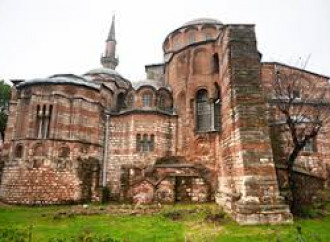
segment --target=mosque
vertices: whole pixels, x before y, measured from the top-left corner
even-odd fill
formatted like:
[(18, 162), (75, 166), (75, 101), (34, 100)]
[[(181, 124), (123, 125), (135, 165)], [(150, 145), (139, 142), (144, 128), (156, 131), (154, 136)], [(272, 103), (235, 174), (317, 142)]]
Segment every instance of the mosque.
[[(163, 43), (164, 58), (162, 63), (145, 65), (146, 79), (139, 82), (131, 82), (115, 70), (119, 62), (116, 53), (115, 19), (113, 18), (104, 53), (100, 60), (102, 67), (91, 70), (82, 75), (68, 74), (58, 74), (43, 78), (15, 82), (12, 91), (7, 129), (2, 156), (5, 164), (0, 174), (0, 199), (5, 203), (34, 205), (79, 203), (101, 200), (105, 188), (111, 201), (150, 203), (203, 202), (216, 201), (241, 224), (274, 223), (292, 222), (292, 215), (281, 193), (280, 170), (276, 164), (280, 156), (273, 143), (273, 132), (280, 132), (271, 125), (272, 118), (267, 97), (266, 87), (273, 79), (277, 71), (292, 71), (297, 72), (324, 85), (330, 81), (328, 77), (274, 62), (270, 63), (262, 62), (253, 25), (235, 24), (225, 24), (215, 19), (202, 18), (190, 21), (177, 28), (167, 35)], [(301, 163), (307, 164), (315, 173), (324, 171), (324, 166), (329, 160), (330, 142), (326, 142), (324, 133), (318, 138), (301, 157)]]

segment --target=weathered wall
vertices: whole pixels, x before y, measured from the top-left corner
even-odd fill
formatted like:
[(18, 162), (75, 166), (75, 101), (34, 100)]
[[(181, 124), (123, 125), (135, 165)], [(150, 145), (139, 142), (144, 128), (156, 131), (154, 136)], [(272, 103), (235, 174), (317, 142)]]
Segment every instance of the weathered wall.
[(8, 203), (17, 204), (25, 204), (29, 205), (40, 204), (58, 204), (91, 201), (95, 201), (99, 200), (99, 163), (97, 160), (85, 159), (87, 160), (80, 159), (75, 161), (72, 167), (65, 167), (62, 161), (62, 167), (53, 168), (45, 166), (36, 168), (23, 166), (7, 165), (4, 170), (1, 184), (0, 185), (0, 199)]
[[(291, 136), (286, 127), (283, 116), (272, 102), (274, 97), (274, 80), (276, 77), (276, 72), (287, 75), (295, 75), (299, 77), (298, 81), (302, 83), (306, 82), (302, 88), (298, 83), (297, 88), (301, 96), (302, 100), (307, 99), (313, 100), (319, 96), (313, 92), (323, 91), (330, 88), (328, 82), (329, 78), (303, 70), (277, 63), (263, 63), (261, 71), (262, 81), (262, 86), (267, 103), (267, 111), (271, 132), (272, 147), (276, 164), (286, 165), (287, 158), (292, 148)], [(326, 164), (330, 164), (330, 141), (328, 135), (328, 131), (330, 127), (330, 123), (326, 122), (313, 142), (315, 146), (313, 150), (302, 150), (295, 165), (298, 169), (302, 169), (317, 176), (322, 177), (326, 177)], [(310, 81), (316, 87), (307, 88)]]
[[(211, 41), (198, 45), (192, 45), (174, 53), (166, 67), (166, 74), (167, 78), (166, 82), (172, 87), (175, 110), (177, 111), (178, 115), (177, 150), (177, 155), (185, 157), (187, 162), (195, 164), (202, 164), (212, 171), (212, 191), (216, 190), (217, 180), (218, 165), (220, 161), (221, 154), (220, 139), (221, 132), (215, 130), (210, 119), (210, 129), (204, 132), (199, 132), (196, 127), (196, 109), (197, 111), (196, 96), (198, 91), (203, 90), (207, 91), (207, 96), (210, 109), (216, 100), (221, 97), (218, 96), (218, 87), (221, 86), (219, 78), (218, 65), (213, 56), (220, 54), (215, 49), (215, 43)], [(214, 120), (214, 122), (220, 123), (220, 120)]]
[[(103, 120), (101, 113), (102, 107), (98, 102), (99, 94), (97, 90), (81, 87), (73, 87), (69, 85), (39, 85), (16, 90), (14, 87), (14, 93), (10, 104), (9, 117), (3, 157), (5, 164), (0, 189), (0, 198), (9, 203), (17, 203), (32, 204), (36, 203), (55, 204), (88, 200), (98, 200), (99, 170), (99, 162), (102, 158)], [(40, 115), (48, 115), (43, 121), (46, 125), (40, 125)], [(40, 136), (40, 129), (46, 129), (46, 134)], [(90, 164), (90, 160), (94, 160), (94, 164)], [(44, 106), (46, 111), (43, 111)]]
[[(308, 173), (303, 170), (299, 170), (301, 171), (295, 173), (297, 189), (298, 193), (297, 193), (299, 201), (303, 204), (310, 204), (314, 202), (314, 196), (316, 196), (320, 191), (324, 189), (325, 179)], [(287, 199), (290, 193), (289, 191), (288, 182), (288, 177), (287, 170), (282, 167), (277, 169), (277, 175), (282, 196), (286, 198)]]
[(223, 97), (222, 108), (223, 138), (222, 142), (223, 146), (221, 166), (220, 170), (218, 202), (231, 212), (237, 221), (242, 224), (275, 223), (290, 222), (292, 218), (288, 206), (284, 205), (279, 193), (270, 141), (266, 108), (260, 82), (260, 56), (257, 50), (254, 30), (254, 26), (248, 25), (228, 25), (222, 40), (222, 49), (227, 56), (229, 54), (227, 71), (223, 74), (222, 91)]
[[(121, 167), (131, 167), (144, 168), (155, 163), (157, 158), (175, 154), (175, 147), (176, 121), (176, 117), (163, 114), (156, 114), (152, 112), (143, 112), (141, 113), (133, 113), (116, 116), (111, 116), (110, 130), (108, 140), (108, 144), (109, 150), (107, 166), (107, 179), (113, 199), (119, 199), (121, 195), (122, 197), (120, 184), (121, 174)], [(137, 136), (139, 133), (142, 137), (146, 134), (149, 140), (152, 134), (155, 139), (153, 151), (142, 152), (137, 150)]]

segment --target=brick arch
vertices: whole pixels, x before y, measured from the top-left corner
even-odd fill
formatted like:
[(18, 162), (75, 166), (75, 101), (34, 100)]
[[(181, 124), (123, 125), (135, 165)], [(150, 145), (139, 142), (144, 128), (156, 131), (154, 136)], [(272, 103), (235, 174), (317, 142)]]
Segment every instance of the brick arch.
[(124, 92), (121, 92), (117, 94), (116, 105), (116, 110), (118, 111), (122, 110), (126, 108), (126, 96)]
[(183, 33), (186, 33), (190, 31), (198, 31), (198, 28), (195, 26), (188, 26), (187, 28), (183, 29)]
[(209, 51), (204, 48), (199, 48), (195, 50), (193, 54), (193, 74), (197, 75), (210, 74), (212, 73), (212, 56)]
[(183, 39), (183, 33), (180, 32), (182, 31), (179, 31), (175, 33), (171, 36), (172, 42), (172, 48), (173, 50), (177, 50), (181, 48), (184, 44)]
[(190, 94), (191, 96), (192, 94), (192, 97), (195, 101), (197, 93), (201, 90), (206, 90), (208, 95), (207, 96), (208, 100), (210, 98), (212, 98), (211, 93), (212, 93), (212, 89), (210, 90), (211, 89), (207, 86), (203, 85), (199, 86), (194, 87), (194, 88)]
[(209, 131), (211, 128), (211, 111), (209, 101), (209, 95), (210, 95), (207, 89), (201, 88), (196, 92), (195, 97), (195, 114), (196, 130), (199, 131), (204, 131), (202, 132)]
[(24, 154), (24, 149), (23, 144), (20, 143), (15, 146), (14, 155), (15, 158), (23, 158)]
[(185, 111), (186, 107), (186, 95), (185, 91), (181, 91), (178, 95), (177, 93), (176, 100), (176, 108), (178, 113), (180, 114), (184, 113), (183, 110)]
[(131, 91), (127, 93), (126, 98), (126, 104), (128, 109), (133, 109), (135, 107), (136, 97), (135, 92), (133, 91)]
[(151, 95), (151, 102), (150, 107), (154, 107), (156, 104), (156, 90), (154, 88), (147, 86), (146, 87), (142, 87), (137, 93), (136, 97), (140, 100), (140, 106), (142, 107), (144, 106), (143, 99), (145, 95)]
[(173, 104), (173, 100), (172, 95), (167, 89), (163, 88), (162, 88), (158, 90), (156, 94), (157, 102), (157, 107), (163, 109), (168, 109), (172, 108)]
[(64, 145), (60, 147), (58, 153), (58, 157), (63, 158), (70, 158), (70, 151), (71, 153), (69, 146), (65, 145)]
[(189, 62), (190, 52), (188, 51), (184, 51), (178, 55), (177, 60), (176, 70), (176, 74), (178, 78), (184, 78), (188, 76), (189, 70)]
[(32, 151), (33, 156), (45, 156), (46, 152), (45, 153), (45, 149), (42, 143), (36, 143), (34, 146), (33, 144)]

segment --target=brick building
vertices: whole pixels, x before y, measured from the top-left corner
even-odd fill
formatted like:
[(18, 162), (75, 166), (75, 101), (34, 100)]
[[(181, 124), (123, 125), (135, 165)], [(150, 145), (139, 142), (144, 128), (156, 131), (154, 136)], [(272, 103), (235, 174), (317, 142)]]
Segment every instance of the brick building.
[[(114, 70), (120, 61), (116, 57), (115, 27), (113, 19), (104, 54), (101, 58), (102, 67), (90, 71), (83, 75), (63, 74), (16, 83), (13, 89), (3, 154), (4, 166), (0, 183), (0, 199), (6, 202), (17, 204), (56, 204), (100, 200), (100, 187), (108, 187), (112, 200), (148, 203), (156, 201), (170, 203), (183, 201), (194, 202), (217, 201), (241, 224), (290, 222), (292, 218), (289, 209), (280, 193), (275, 163), (283, 154), (273, 150), (271, 137), (282, 131), (269, 123), (272, 117), (267, 97), (267, 86), (278, 69), (302, 72), (306, 76), (327, 85), (329, 78), (277, 63), (262, 63), (260, 54), (257, 49), (254, 25), (226, 25), (215, 19), (199, 19), (188, 22), (168, 34), (163, 44), (164, 63), (145, 66), (147, 79), (139, 82), (131, 82)], [(306, 152), (306, 157), (302, 157), (302, 163), (313, 166), (314, 171), (323, 171), (324, 165), (329, 159), (329, 144), (323, 133), (322, 149), (317, 152)]]

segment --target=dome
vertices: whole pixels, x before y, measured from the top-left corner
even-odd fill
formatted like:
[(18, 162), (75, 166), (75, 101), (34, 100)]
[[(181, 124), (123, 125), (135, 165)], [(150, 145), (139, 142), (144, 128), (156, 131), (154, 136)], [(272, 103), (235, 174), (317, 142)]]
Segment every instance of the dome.
[(208, 18), (197, 18), (199, 19), (195, 19), (187, 22), (182, 25), (182, 27), (186, 27), (191, 25), (206, 24), (211, 24), (220, 25), (224, 24), (220, 21), (216, 19)]
[(113, 76), (118, 76), (122, 78), (123, 78), (118, 72), (112, 69), (108, 68), (95, 68), (97, 69), (93, 69), (87, 72), (85, 75), (101, 74), (105, 74)]
[(123, 77), (121, 74), (114, 70), (109, 68), (105, 68), (101, 67), (102, 68), (93, 69), (84, 74), (84, 77), (92, 82), (95, 82), (95, 75), (97, 78), (97, 75), (102, 75), (101, 78), (103, 80), (98, 80), (104, 83), (105, 82), (113, 82), (117, 85), (122, 88), (129, 88), (127, 87), (131, 86), (131, 82)]
[(59, 85), (61, 84), (66, 85), (64, 84), (83, 86), (92, 88), (97, 89), (99, 89), (100, 85), (96, 83), (93, 83), (89, 81), (85, 78), (84, 77), (72, 74), (57, 74), (51, 76), (47, 78), (37, 78), (26, 81), (21, 83), (17, 85), (17, 88), (21, 88), (26, 86), (35, 85), (50, 84)]
[(147, 80), (142, 80), (137, 82), (133, 82), (132, 85), (135, 90), (137, 90), (144, 86), (148, 86), (154, 88), (155, 90), (159, 90), (160, 88), (164, 88), (170, 91), (170, 87), (166, 86), (161, 82), (149, 79), (145, 79)]

